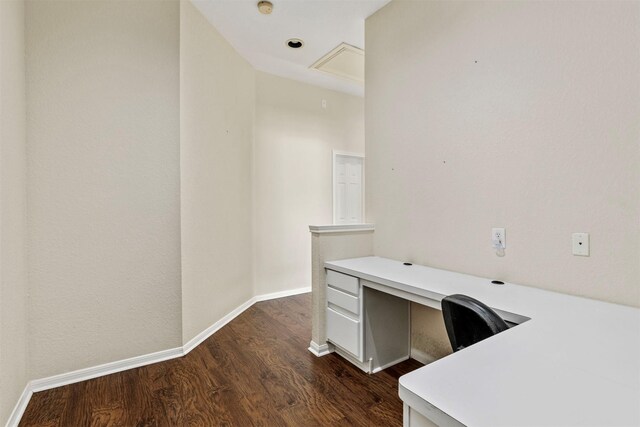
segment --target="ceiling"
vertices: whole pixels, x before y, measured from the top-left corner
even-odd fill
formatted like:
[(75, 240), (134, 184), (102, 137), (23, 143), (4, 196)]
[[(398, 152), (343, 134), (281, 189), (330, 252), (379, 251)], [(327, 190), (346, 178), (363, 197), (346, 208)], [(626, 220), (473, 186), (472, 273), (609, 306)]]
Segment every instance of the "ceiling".
[[(193, 0), (193, 3), (222, 35), (254, 68), (265, 72), (335, 90), (360, 96), (364, 96), (364, 87), (361, 83), (308, 68), (326, 54), (344, 42), (350, 45), (364, 49), (364, 20), (391, 0), (272, 0), (274, 10), (270, 16), (259, 13), (256, 0)], [(297, 50), (286, 47), (286, 41), (292, 38), (298, 38), (304, 40), (304, 46)]]

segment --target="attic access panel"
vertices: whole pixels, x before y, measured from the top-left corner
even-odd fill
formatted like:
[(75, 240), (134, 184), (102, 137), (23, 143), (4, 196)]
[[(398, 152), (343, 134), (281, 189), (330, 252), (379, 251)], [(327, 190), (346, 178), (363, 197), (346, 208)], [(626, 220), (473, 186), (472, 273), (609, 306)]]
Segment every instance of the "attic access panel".
[(359, 82), (364, 84), (364, 52), (363, 50), (345, 43), (343, 43), (325, 55), (313, 64), (310, 68), (343, 78)]

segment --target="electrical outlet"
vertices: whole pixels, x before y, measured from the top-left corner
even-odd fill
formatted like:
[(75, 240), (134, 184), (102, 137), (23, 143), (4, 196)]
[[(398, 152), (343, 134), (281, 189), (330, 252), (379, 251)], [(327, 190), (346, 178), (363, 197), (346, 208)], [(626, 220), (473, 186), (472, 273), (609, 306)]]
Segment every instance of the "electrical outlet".
[(492, 236), (491, 238), (493, 247), (496, 249), (500, 249), (498, 248), (505, 249), (506, 247), (506, 235), (505, 228), (492, 228)]
[(572, 233), (572, 251), (573, 255), (582, 256), (589, 256), (590, 251), (589, 242), (589, 233)]

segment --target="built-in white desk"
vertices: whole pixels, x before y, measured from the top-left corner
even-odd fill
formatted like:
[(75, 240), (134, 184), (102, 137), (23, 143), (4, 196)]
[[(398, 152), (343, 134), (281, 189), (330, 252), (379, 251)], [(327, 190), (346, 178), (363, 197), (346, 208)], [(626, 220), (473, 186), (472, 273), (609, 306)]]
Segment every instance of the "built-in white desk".
[[(425, 366), (400, 378), (399, 394), (405, 405), (405, 426), (422, 425), (423, 416), (439, 425), (496, 426), (640, 426), (640, 309), (572, 296), (514, 284), (492, 285), (491, 280), (417, 265), (405, 266), (402, 262), (376, 257), (367, 257), (325, 262), (326, 269), (357, 278), (361, 286), (440, 309), (439, 301), (445, 296), (458, 293), (468, 295), (484, 302), (510, 321), (520, 324), (502, 333)], [(361, 319), (367, 319), (366, 306), (362, 305)]]

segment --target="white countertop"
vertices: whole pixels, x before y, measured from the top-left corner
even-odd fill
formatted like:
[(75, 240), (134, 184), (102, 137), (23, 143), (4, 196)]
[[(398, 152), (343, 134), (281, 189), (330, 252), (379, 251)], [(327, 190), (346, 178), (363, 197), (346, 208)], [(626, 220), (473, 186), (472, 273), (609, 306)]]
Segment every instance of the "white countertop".
[(513, 284), (493, 285), (488, 279), (416, 265), (404, 266), (402, 262), (376, 257), (366, 257), (324, 263), (327, 268), (440, 301), (446, 295), (458, 293), (471, 296), (502, 312), (514, 313), (531, 319), (504, 332), (430, 364), (400, 378), (400, 395), (407, 404), (428, 417), (426, 402), (463, 424), (470, 426), (615, 426), (640, 426), (640, 309)]
[(320, 225), (309, 225), (310, 232), (315, 233), (321, 234), (332, 233), (344, 233), (364, 231), (375, 231), (375, 225), (370, 223), (362, 223), (360, 224), (342, 224)]

